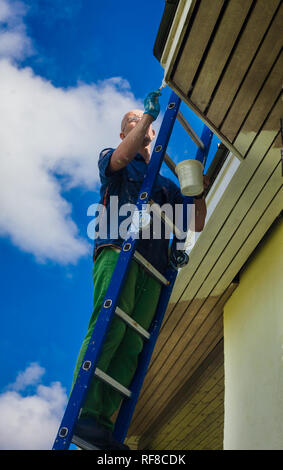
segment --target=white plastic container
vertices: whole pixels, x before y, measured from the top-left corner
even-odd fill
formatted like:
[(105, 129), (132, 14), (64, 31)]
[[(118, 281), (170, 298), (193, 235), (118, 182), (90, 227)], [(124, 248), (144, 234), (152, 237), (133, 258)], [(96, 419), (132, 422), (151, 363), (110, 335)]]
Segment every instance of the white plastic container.
[(196, 196), (202, 193), (204, 189), (203, 186), (203, 167), (202, 163), (197, 160), (192, 159), (188, 159), (183, 161), (176, 165), (175, 171), (176, 171), (179, 181), (182, 194), (186, 196)]

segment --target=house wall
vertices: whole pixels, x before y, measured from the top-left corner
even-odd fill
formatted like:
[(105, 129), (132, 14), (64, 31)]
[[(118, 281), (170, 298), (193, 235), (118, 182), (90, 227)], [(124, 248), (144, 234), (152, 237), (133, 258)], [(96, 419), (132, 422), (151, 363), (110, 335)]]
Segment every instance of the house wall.
[(240, 277), (240, 284), (224, 307), (224, 353), (225, 387), (224, 450), (235, 449), (283, 449), (283, 224), (278, 222), (252, 257)]

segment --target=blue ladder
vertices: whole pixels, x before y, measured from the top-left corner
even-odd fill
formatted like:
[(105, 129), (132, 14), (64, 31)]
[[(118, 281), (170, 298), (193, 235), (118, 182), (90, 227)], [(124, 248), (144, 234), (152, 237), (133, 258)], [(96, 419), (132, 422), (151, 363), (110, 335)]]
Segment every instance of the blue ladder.
[[(135, 249), (137, 240), (136, 233), (131, 226), (127, 234), (127, 238), (124, 242), (103, 302), (96, 324), (70, 397), (53, 446), (53, 450), (67, 450), (72, 442), (83, 449), (90, 450), (100, 450), (92, 445), (74, 436), (74, 429), (88, 391), (91, 380), (94, 375), (99, 379), (104, 381), (120, 392), (124, 398), (117, 417), (113, 434), (115, 439), (122, 443), (125, 439), (154, 348), (161, 326), (178, 271), (170, 266), (164, 276), (148, 263)], [(110, 323), (114, 314), (118, 315), (128, 326), (133, 328), (144, 338), (145, 342), (139, 360), (138, 367), (129, 390), (96, 367)], [(129, 269), (132, 258), (142, 265), (155, 279), (162, 283), (161, 293), (155, 315), (149, 331), (146, 331), (117, 306), (120, 294)], [(138, 212), (142, 213), (143, 206), (149, 202), (152, 190), (163, 160), (167, 161), (166, 150), (173, 128), (179, 110), (181, 99), (172, 91), (151, 157), (146, 176), (141, 187), (136, 205)], [(204, 163), (208, 153), (213, 133), (204, 125), (199, 147), (195, 158)], [(193, 197), (184, 197), (184, 217), (187, 213), (187, 205), (193, 203)], [(176, 242), (176, 235), (172, 242), (173, 246)], [(173, 169), (172, 160), (168, 167)]]

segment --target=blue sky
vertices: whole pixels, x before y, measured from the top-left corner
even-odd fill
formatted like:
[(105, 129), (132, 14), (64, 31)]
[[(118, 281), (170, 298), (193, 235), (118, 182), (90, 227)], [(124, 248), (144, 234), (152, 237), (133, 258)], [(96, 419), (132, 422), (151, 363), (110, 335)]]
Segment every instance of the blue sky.
[[(164, 8), (164, 0), (139, 2), (106, 0), (99, 2), (91, 0), (24, 0), (20, 1), (0, 0), (0, 110), (2, 123), (0, 134), (0, 185), (1, 327), (0, 413), (3, 417), (0, 427), (0, 448), (48, 448), (70, 387), (74, 365), (86, 329), (92, 306), (92, 241), (87, 238), (88, 207), (98, 201), (99, 182), (97, 171), (97, 156), (102, 148), (118, 145), (120, 118), (131, 107), (141, 106), (146, 93), (160, 87), (164, 71), (153, 55), (153, 47)], [(177, 122), (168, 147), (168, 154), (177, 162), (195, 155), (196, 147)], [(197, 133), (201, 133), (203, 125), (186, 106), (182, 104), (181, 109)], [(23, 436), (21, 416), (30, 416), (28, 406), (34, 406), (34, 419)], [(171, 91), (166, 86), (160, 99), (161, 111), (165, 110)], [(45, 431), (35, 438), (37, 426), (46, 420)], [(215, 153), (217, 141), (214, 137), (210, 157)], [(165, 167), (163, 174), (171, 176)]]

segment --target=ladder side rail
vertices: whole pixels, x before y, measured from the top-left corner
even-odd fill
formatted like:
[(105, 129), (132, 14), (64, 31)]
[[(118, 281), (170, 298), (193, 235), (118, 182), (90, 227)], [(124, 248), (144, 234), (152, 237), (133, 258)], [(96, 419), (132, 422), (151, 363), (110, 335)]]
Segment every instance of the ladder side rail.
[[(75, 384), (72, 391), (53, 446), (53, 450), (61, 450), (68, 449), (72, 439), (75, 425), (87, 393), (110, 323), (118, 302), (119, 296), (121, 291), (135, 250), (136, 240), (136, 234), (129, 230), (129, 236), (124, 242), (115, 268), (104, 299), (102, 308), (100, 312), (91, 338), (87, 349)], [(158, 135), (156, 143), (152, 153), (146, 176), (142, 184), (136, 205), (138, 210), (141, 210), (143, 205), (147, 203), (157, 175), (160, 169), (172, 131), (180, 104), (181, 100), (174, 92), (172, 92)]]
[[(94, 374), (102, 347), (113, 315), (116, 307), (117, 301), (121, 291), (123, 283), (128, 271), (131, 258), (133, 254), (133, 249), (128, 252), (121, 251), (117, 264), (114, 270), (112, 278), (110, 282), (91, 338), (86, 351), (75, 383), (62, 419), (60, 427), (54, 443), (53, 450), (60, 450), (68, 449), (72, 438), (75, 425), (87, 393), (90, 382)], [(105, 303), (110, 300), (109, 307), (105, 307)]]
[(140, 195), (137, 202), (138, 209), (141, 209), (143, 205), (148, 203), (150, 198), (151, 192), (165, 156), (167, 147), (173, 128), (181, 102), (180, 98), (172, 91), (169, 101), (157, 138), (148, 166), (147, 175), (142, 184)]

